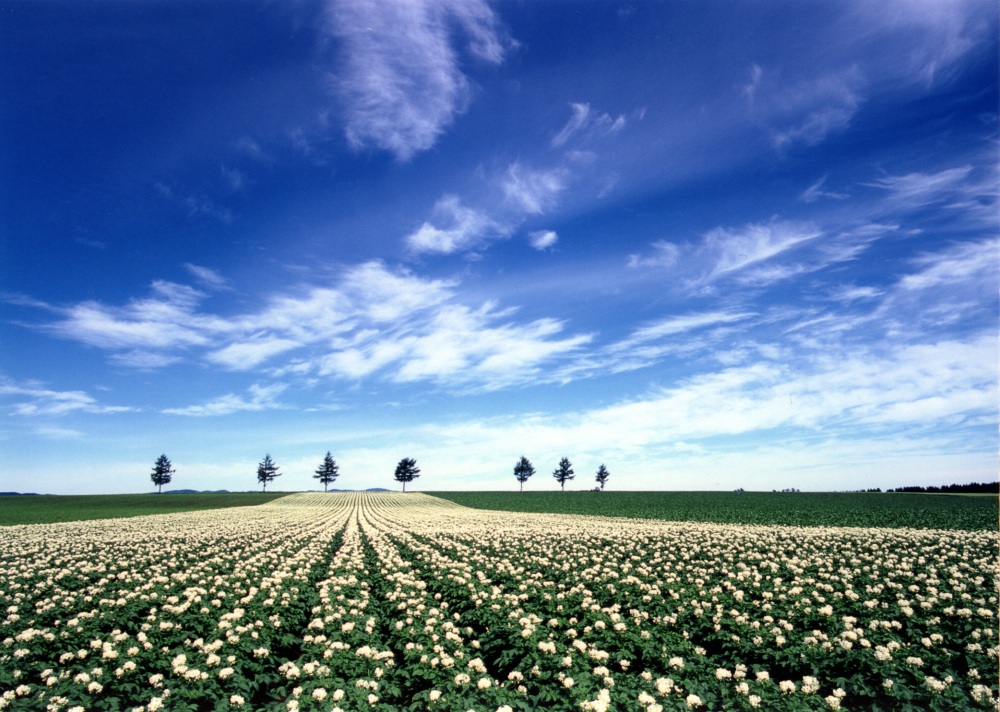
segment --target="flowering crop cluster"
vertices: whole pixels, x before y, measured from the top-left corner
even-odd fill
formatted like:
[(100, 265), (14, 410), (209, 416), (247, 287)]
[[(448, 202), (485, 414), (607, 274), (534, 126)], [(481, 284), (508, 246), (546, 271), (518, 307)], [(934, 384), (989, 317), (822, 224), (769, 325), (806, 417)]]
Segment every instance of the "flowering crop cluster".
[(57, 711), (138, 710), (442, 711), (773, 709), (998, 709), (997, 532), (730, 526), (472, 510), (420, 494), (333, 493), (292, 495), (259, 507), (65, 524), (0, 528), (0, 709)]

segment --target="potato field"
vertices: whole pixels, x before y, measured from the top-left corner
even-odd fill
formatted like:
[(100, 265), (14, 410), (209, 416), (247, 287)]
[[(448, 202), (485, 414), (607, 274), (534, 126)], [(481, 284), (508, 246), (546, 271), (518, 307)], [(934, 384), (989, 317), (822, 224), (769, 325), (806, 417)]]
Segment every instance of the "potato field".
[(936, 530), (728, 525), (475, 510), (423, 494), (323, 493), (291, 495), (260, 506), (94, 521), (0, 528), (0, 709), (78, 712), (113, 710), (465, 711), (562, 710), (923, 710), (998, 709), (997, 532)]

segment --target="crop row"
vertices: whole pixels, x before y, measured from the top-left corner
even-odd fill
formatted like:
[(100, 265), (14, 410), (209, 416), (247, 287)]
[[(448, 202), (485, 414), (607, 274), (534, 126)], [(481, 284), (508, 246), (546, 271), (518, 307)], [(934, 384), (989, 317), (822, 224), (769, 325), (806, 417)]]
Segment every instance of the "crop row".
[(295, 495), (259, 507), (122, 520), (5, 528), (0, 564), (0, 708), (35, 710), (366, 710), (435, 709), (445, 710), (772, 709), (997, 709), (997, 534), (902, 530), (744, 527), (476, 511), (424, 495), (340, 493)]

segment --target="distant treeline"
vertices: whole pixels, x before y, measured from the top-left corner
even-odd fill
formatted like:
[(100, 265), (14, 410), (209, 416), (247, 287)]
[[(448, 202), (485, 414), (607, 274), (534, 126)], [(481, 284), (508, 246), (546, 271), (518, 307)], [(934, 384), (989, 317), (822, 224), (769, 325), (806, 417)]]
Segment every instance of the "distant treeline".
[(887, 490), (889, 492), (918, 493), (1000, 493), (1000, 482), (992, 482), (988, 483), (972, 483), (961, 485), (930, 486), (926, 487), (916, 486), (901, 487)]

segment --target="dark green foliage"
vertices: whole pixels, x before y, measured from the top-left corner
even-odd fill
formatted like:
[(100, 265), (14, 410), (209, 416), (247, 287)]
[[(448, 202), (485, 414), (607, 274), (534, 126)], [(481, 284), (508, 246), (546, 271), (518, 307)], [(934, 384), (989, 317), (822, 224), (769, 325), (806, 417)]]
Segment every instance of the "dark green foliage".
[(406, 483), (410, 482), (419, 477), (420, 470), (416, 465), (415, 459), (409, 458), (403, 458), (397, 465), (394, 475), (395, 481), (403, 483), (403, 491), (405, 492)]
[(157, 486), (159, 493), (162, 493), (162, 486), (171, 482), (172, 476), (175, 472), (170, 461), (164, 453), (156, 461), (152, 470), (151, 477), (153, 484)]
[(523, 484), (535, 473), (535, 469), (531, 463), (523, 454), (514, 467), (514, 475), (516, 479), (520, 484), (520, 491), (523, 491)]
[(579, 492), (568, 495), (551, 492), (510, 493), (506, 492), (434, 492), (435, 495), (469, 507), (506, 511), (543, 512), (702, 522), (772, 525), (873, 527), (965, 530), (969, 531), (996, 530), (998, 517), (998, 498), (989, 496), (960, 496), (905, 494), (714, 492)]
[(956, 484), (941, 486), (910, 486), (897, 488), (887, 490), (891, 492), (922, 493), (967, 494), (995, 494), (1000, 493), (1000, 482), (985, 482), (981, 483), (971, 483), (960, 485)]
[(558, 467), (554, 470), (553, 475), (563, 490), (566, 482), (575, 478), (571, 463), (565, 456), (560, 461)]
[(601, 464), (598, 469), (595, 478), (599, 485), (601, 491), (603, 491), (606, 483), (610, 477), (610, 473), (607, 469), (604, 464)]
[(327, 491), (329, 485), (335, 481), (339, 474), (339, 467), (333, 459), (329, 450), (319, 468), (315, 472), (314, 477), (320, 481), (324, 486), (324, 491)]
[(163, 497), (156, 494), (124, 495), (45, 496), (0, 496), (0, 525), (53, 523), (85, 520), (119, 518), (155, 514), (259, 505), (286, 495), (284, 493), (217, 493), (173, 494)]
[(259, 463), (257, 471), (257, 481), (262, 484), (262, 491), (266, 491), (267, 484), (281, 475), (278, 468), (273, 461), (270, 455), (266, 454), (264, 459)]

